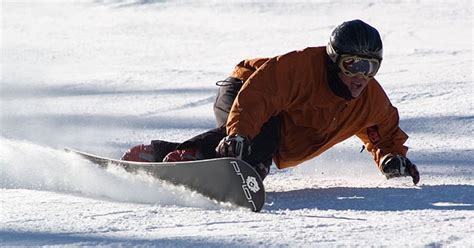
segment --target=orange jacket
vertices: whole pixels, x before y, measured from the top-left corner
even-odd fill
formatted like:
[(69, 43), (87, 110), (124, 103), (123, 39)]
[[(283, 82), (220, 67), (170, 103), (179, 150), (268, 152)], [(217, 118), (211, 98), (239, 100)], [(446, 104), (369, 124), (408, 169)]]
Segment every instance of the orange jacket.
[(358, 136), (373, 155), (375, 161), (380, 168), (380, 158), (389, 153), (405, 155), (408, 149), (404, 144), (408, 137), (399, 127), (399, 118), (397, 109), (393, 107), (381, 86), (375, 79), (371, 80), (366, 88), (358, 98), (348, 101), (335, 95), (329, 87), (327, 79), (326, 52), (324, 47), (315, 47), (293, 52), (273, 58), (263, 58), (243, 61), (237, 65), (231, 76), (241, 79), (245, 82), (232, 106), (227, 123), (227, 134), (233, 134), (238, 133), (252, 138), (256, 136), (264, 123), (271, 117), (280, 114), (282, 118), (281, 139), (280, 147), (274, 158), (278, 168), (285, 168), (297, 165), (322, 153), (336, 144), (354, 135)]

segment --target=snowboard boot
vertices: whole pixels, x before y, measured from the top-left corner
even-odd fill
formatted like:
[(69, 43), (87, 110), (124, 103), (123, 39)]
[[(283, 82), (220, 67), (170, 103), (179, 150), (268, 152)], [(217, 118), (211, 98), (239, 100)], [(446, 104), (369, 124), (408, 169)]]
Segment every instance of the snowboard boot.
[(270, 167), (272, 164), (272, 160), (271, 158), (264, 161), (253, 166), (257, 172), (261, 177), (262, 181), (268, 175), (270, 171)]
[(188, 148), (180, 150), (175, 150), (167, 154), (163, 160), (163, 162), (174, 162), (191, 161), (204, 159), (203, 155), (197, 149), (191, 148)]
[(151, 145), (146, 145), (142, 144), (133, 147), (126, 152), (125, 153), (122, 157), (121, 160), (131, 161), (140, 162), (155, 162), (154, 151), (153, 146)]

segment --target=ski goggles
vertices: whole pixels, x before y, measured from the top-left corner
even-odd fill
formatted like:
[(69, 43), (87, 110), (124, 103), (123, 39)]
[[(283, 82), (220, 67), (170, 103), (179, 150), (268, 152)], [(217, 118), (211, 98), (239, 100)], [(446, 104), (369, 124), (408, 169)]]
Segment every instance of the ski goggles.
[(366, 58), (353, 55), (342, 55), (339, 61), (338, 65), (342, 72), (346, 75), (352, 77), (359, 75), (362, 75), (365, 79), (369, 79), (375, 76), (380, 66), (380, 61), (376, 59), (370, 58)]

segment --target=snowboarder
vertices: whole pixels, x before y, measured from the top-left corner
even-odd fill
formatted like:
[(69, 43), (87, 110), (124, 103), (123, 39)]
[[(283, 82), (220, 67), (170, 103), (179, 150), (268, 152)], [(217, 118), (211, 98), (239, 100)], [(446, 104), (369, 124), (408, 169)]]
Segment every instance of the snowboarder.
[(139, 145), (132, 148), (123, 155), (122, 159), (132, 161), (184, 161), (223, 157), (235, 157), (250, 163), (264, 179), (268, 172), (273, 160), (279, 169), (295, 166), (322, 153), (338, 143), (354, 135), (361, 139), (367, 151), (371, 153), (380, 171), (388, 178), (404, 176), (411, 176), (416, 185), (419, 180), (419, 173), (416, 166), (406, 157), (408, 148), (404, 144), (408, 137), (399, 127), (399, 117), (397, 109), (391, 104), (383, 89), (374, 77), (380, 67), (383, 55), (382, 42), (377, 30), (361, 20), (351, 20), (343, 23), (335, 28), (326, 46), (311, 47), (272, 58), (261, 58), (241, 61), (235, 68), (230, 77), (217, 83), (220, 87), (214, 107), (218, 127), (181, 143), (154, 140), (148, 145)]

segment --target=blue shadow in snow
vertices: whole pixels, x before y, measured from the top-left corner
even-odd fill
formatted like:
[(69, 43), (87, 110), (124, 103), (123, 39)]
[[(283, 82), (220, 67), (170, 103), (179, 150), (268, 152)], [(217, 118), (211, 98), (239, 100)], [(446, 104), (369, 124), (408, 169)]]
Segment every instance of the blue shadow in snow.
[(169, 238), (171, 239), (143, 239), (135, 238), (127, 239), (107, 237), (100, 236), (100, 234), (74, 233), (58, 233), (36, 232), (26, 232), (16, 231), (0, 230), (0, 242), (2, 246), (44, 246), (48, 245), (61, 246), (92, 246), (123, 247), (121, 246), (130, 247), (138, 246), (145, 247), (226, 247), (239, 247), (234, 244), (223, 241), (210, 241), (208, 240), (190, 237), (179, 237), (175, 239)]
[(197, 118), (193, 116), (187, 117), (153, 116), (148, 117), (144, 116), (136, 116), (124, 115), (122, 116), (102, 114), (87, 115), (75, 114), (40, 114), (36, 115), (11, 115), (7, 116), (2, 120), (5, 127), (18, 127), (18, 123), (24, 124), (33, 121), (40, 126), (60, 128), (77, 127), (111, 128), (117, 128), (146, 129), (164, 129), (168, 128), (173, 129), (189, 129), (193, 128), (210, 129), (216, 125), (213, 119), (204, 117), (202, 118)]
[(401, 128), (409, 134), (412, 133), (434, 133), (432, 134), (441, 133), (457, 135), (471, 135), (474, 131), (474, 116), (460, 116), (448, 115), (446, 116), (437, 116), (421, 117), (402, 119), (400, 120), (400, 124)]
[(436, 185), (434, 186), (424, 186), (417, 188), (362, 188), (342, 187), (315, 189), (306, 189), (283, 192), (267, 192), (267, 201), (270, 205), (266, 206), (265, 209), (270, 210), (283, 210), (287, 209), (291, 210), (304, 209), (337, 210), (383, 211), (425, 210), (474, 210), (474, 185)]
[(34, 98), (61, 97), (88, 96), (118, 96), (122, 95), (133, 96), (162, 95), (172, 95), (195, 94), (204, 94), (215, 95), (218, 89), (217, 87), (181, 88), (168, 88), (149, 90), (151, 89), (132, 89), (120, 90), (112, 88), (96, 86), (71, 85), (53, 86), (31, 85), (21, 87), (11, 83), (2, 87), (0, 94), (1, 98), (19, 98), (23, 97)]

